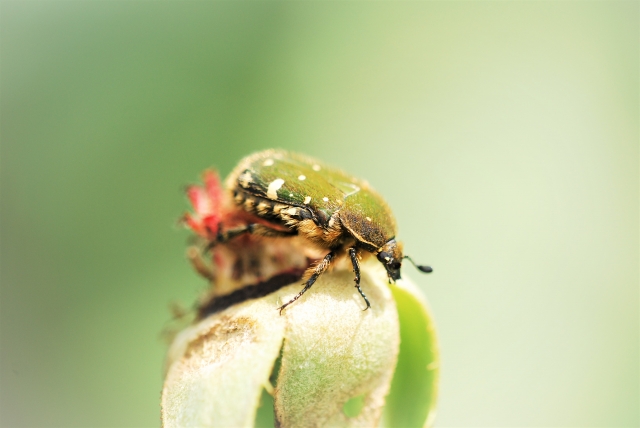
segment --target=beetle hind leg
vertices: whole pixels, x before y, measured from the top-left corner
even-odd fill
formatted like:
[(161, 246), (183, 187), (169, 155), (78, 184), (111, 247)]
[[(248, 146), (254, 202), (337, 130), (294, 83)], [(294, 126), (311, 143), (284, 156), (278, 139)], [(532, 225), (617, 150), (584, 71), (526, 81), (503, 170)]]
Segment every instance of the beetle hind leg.
[(355, 280), (355, 286), (362, 297), (366, 303), (367, 307), (363, 310), (368, 310), (371, 306), (369, 300), (363, 292), (360, 286), (360, 278), (361, 280), (359, 262), (357, 256), (357, 250), (355, 247), (351, 247), (348, 251), (353, 266), (353, 270), (355, 274), (354, 282)]
[(334, 251), (330, 251), (313, 269), (313, 273), (306, 282), (304, 287), (299, 293), (286, 303), (279, 308), (280, 314), (282, 314), (282, 312), (285, 308), (293, 303), (301, 297), (316, 281), (319, 276), (327, 270), (335, 256), (336, 255)]
[(284, 230), (275, 229), (265, 225), (256, 223), (246, 225), (219, 231), (215, 239), (208, 244), (206, 248), (208, 250), (219, 244), (223, 244), (239, 236), (246, 234), (246, 233), (265, 237), (283, 238), (295, 236), (299, 233), (296, 229)]

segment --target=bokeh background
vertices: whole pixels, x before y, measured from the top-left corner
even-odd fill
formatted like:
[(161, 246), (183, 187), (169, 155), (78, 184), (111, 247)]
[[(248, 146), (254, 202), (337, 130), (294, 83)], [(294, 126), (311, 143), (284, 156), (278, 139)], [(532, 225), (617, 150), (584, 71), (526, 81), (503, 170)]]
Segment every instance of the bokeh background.
[(427, 294), (439, 326), (443, 361), (438, 426), (639, 426), (639, 90), (639, 2), (155, 2), (3, 1), (0, 6), (1, 184), (1, 248), (0, 425), (5, 426), (98, 427), (157, 426), (165, 344), (160, 333), (171, 319), (170, 302), (192, 303), (206, 285), (191, 270), (184, 255), (188, 235), (175, 221), (188, 208), (182, 186), (197, 181), (202, 170), (215, 165), (224, 176), (244, 154), (274, 146), (307, 153), (367, 179), (387, 198), (395, 212), (407, 253), (436, 269), (429, 277), (405, 268)]

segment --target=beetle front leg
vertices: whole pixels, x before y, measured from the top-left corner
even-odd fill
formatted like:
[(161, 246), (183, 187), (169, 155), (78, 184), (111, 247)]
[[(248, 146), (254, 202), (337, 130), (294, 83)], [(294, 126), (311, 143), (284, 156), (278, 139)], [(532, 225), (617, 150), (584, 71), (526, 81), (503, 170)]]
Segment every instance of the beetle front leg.
[(313, 273), (310, 278), (306, 282), (304, 288), (294, 297), (289, 301), (283, 305), (279, 309), (281, 315), (282, 311), (288, 306), (297, 300), (315, 283), (317, 279), (321, 274), (327, 270), (335, 256), (335, 252), (331, 251), (313, 268)]
[(357, 256), (357, 248), (353, 247), (348, 249), (349, 253), (355, 275), (354, 282), (355, 280), (355, 286), (360, 294), (366, 302), (367, 306), (364, 310), (368, 310), (371, 306), (369, 301), (361, 289), (360, 284), (360, 278), (361, 280), (359, 262)]

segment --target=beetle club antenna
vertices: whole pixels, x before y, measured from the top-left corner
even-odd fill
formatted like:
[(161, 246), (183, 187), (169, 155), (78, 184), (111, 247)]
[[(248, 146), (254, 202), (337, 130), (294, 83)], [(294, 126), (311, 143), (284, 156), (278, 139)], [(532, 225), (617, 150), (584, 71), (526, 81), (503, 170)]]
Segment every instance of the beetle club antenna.
[(433, 271), (432, 267), (424, 265), (417, 265), (409, 256), (405, 256), (402, 258), (407, 259), (419, 270), (424, 273), (429, 273), (433, 272)]

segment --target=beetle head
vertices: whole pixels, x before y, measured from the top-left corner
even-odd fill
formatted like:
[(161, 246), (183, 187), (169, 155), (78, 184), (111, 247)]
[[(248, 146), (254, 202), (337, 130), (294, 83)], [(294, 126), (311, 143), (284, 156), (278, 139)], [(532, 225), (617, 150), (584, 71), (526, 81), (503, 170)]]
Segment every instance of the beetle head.
[(395, 282), (395, 280), (400, 279), (400, 270), (403, 257), (402, 252), (402, 244), (398, 242), (393, 238), (380, 248), (377, 254), (377, 259), (382, 263), (386, 270), (390, 281)]
[(430, 273), (434, 270), (430, 266), (422, 265), (418, 265), (408, 256), (403, 256), (402, 244), (395, 241), (394, 237), (378, 250), (377, 259), (382, 263), (386, 270), (390, 281), (393, 282), (401, 278), (400, 273), (401, 264), (403, 259), (407, 259), (420, 271), (424, 273)]

